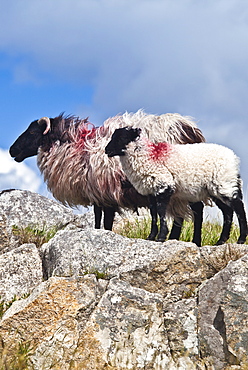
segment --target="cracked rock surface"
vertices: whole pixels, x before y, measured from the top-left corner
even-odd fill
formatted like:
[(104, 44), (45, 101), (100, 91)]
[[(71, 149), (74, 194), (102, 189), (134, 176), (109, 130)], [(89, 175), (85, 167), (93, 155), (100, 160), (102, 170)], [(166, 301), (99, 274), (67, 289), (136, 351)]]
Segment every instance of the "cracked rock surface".
[[(31, 349), (28, 358), (29, 369), (50, 369), (67, 370), (71, 369), (96, 370), (142, 369), (169, 370), (178, 369), (199, 370), (244, 369), (248, 362), (248, 248), (240, 245), (206, 246), (199, 249), (195, 244), (170, 240), (164, 243), (159, 243), (126, 238), (109, 231), (92, 229), (92, 213), (77, 217), (67, 208), (34, 193), (17, 190), (0, 193), (0, 295), (5, 309), (0, 322), (0, 363), (8, 365), (15, 354), (18, 343), (27, 344)], [(44, 220), (49, 225), (63, 225), (53, 237), (39, 248), (34, 244), (19, 245), (13, 238), (11, 225), (25, 223), (25, 225), (44, 224)]]

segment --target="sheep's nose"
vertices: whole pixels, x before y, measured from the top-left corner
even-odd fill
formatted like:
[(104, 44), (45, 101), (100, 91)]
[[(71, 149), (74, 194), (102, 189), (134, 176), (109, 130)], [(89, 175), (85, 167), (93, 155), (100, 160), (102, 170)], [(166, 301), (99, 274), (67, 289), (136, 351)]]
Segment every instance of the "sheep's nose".
[(9, 153), (11, 157), (13, 157), (18, 154), (18, 152), (17, 154), (18, 150), (12, 146), (9, 148)]

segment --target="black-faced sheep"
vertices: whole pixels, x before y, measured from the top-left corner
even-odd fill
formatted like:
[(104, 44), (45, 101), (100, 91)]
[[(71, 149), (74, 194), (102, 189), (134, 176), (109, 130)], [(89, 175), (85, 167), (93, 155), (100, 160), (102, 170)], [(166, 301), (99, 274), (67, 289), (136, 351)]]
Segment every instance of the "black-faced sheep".
[[(135, 209), (149, 204), (146, 197), (140, 195), (127, 180), (126, 176), (123, 172), (118, 158), (108, 158), (104, 152), (107, 144), (116, 128), (127, 126), (142, 127), (147, 137), (155, 143), (164, 140), (169, 142), (186, 143), (201, 142), (205, 139), (190, 117), (184, 117), (178, 114), (166, 114), (159, 116), (149, 115), (140, 110), (133, 114), (127, 113), (110, 118), (104, 122), (103, 126), (97, 128), (89, 122), (73, 116), (66, 117), (62, 114), (55, 118), (44, 117), (31, 123), (25, 132), (21, 134), (10, 148), (10, 154), (19, 163), (26, 158), (38, 154), (37, 163), (47, 185), (54, 197), (65, 205), (74, 206), (82, 205), (86, 206), (95, 205), (95, 227), (100, 228), (101, 210), (104, 209), (104, 227), (111, 230), (115, 212), (122, 208)], [(175, 226), (173, 235), (177, 236), (179, 229)]]
[[(229, 237), (233, 211), (237, 213), (240, 229), (240, 235), (237, 243), (244, 244), (247, 234), (247, 221), (242, 198), (241, 181), (239, 173), (239, 160), (232, 150), (220, 145), (203, 143), (181, 145), (164, 142), (155, 144), (142, 135), (141, 129), (127, 127), (116, 130), (105, 150), (109, 157), (120, 156), (122, 167), (128, 179), (137, 191), (144, 196), (150, 196), (150, 201), (153, 212), (158, 214), (160, 219), (160, 231), (157, 237), (157, 241), (164, 241), (168, 232), (165, 216), (168, 207), (174, 202), (181, 205), (180, 216), (185, 217), (188, 210), (188, 204), (201, 201), (206, 203), (209, 198), (213, 199), (223, 212), (224, 218), (224, 228), (217, 244), (223, 244)], [(157, 230), (152, 223), (151, 237), (155, 237)]]

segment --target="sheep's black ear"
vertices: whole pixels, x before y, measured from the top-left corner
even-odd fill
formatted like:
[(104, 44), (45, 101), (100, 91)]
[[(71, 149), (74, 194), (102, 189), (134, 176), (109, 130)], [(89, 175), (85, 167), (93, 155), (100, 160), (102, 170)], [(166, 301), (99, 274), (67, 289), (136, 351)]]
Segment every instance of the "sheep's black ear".
[(133, 128), (134, 137), (136, 138), (140, 137), (141, 131), (143, 131), (139, 128), (135, 128), (134, 130)]

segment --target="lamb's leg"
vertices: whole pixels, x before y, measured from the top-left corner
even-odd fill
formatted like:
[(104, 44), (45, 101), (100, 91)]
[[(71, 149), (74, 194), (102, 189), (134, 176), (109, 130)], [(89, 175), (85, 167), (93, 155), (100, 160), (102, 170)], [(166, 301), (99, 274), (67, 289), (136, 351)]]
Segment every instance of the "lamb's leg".
[(100, 229), (101, 224), (102, 212), (102, 207), (100, 207), (95, 204), (94, 203), (93, 210), (94, 208), (95, 223), (95, 227), (96, 229)]
[(157, 219), (157, 210), (156, 197), (152, 195), (150, 195), (149, 198), (149, 206), (151, 217), (151, 231), (148, 237), (147, 236), (147, 240), (155, 240), (155, 238), (158, 232)]
[(157, 239), (158, 242), (164, 242), (168, 233), (168, 228), (166, 220), (166, 209), (169, 202), (170, 198), (172, 194), (172, 190), (171, 189), (167, 189), (164, 193), (159, 194), (156, 196), (157, 212), (159, 216), (160, 220), (160, 230)]
[(201, 247), (201, 236), (203, 217), (203, 203), (201, 202), (198, 202), (190, 204), (190, 206), (194, 214), (194, 231), (193, 238), (192, 242), (196, 244), (199, 247)]
[(174, 239), (179, 240), (181, 232), (183, 222), (183, 218), (178, 218), (178, 219), (173, 221), (173, 225), (168, 239)]
[(245, 243), (248, 232), (247, 220), (245, 212), (244, 207), (243, 201), (239, 198), (236, 198), (232, 200), (232, 206), (234, 210), (237, 215), (240, 229), (240, 235), (237, 242), (239, 244), (243, 244)]
[(104, 229), (107, 230), (112, 230), (113, 224), (115, 213), (115, 208), (113, 207), (104, 207)]
[(229, 238), (230, 234), (231, 226), (233, 218), (233, 209), (228, 205), (223, 202), (220, 199), (214, 198), (213, 199), (216, 204), (220, 209), (222, 211), (223, 217), (223, 226), (221, 234), (219, 239), (216, 244), (217, 245), (221, 245), (225, 243)]
[[(194, 213), (194, 228), (193, 243), (200, 247), (201, 245), (201, 233), (203, 218), (203, 206), (202, 202), (199, 202), (191, 204), (190, 205)], [(180, 218), (176, 221), (174, 220), (172, 229), (169, 236), (169, 239), (174, 239), (179, 240), (182, 226), (183, 222), (183, 218)]]

